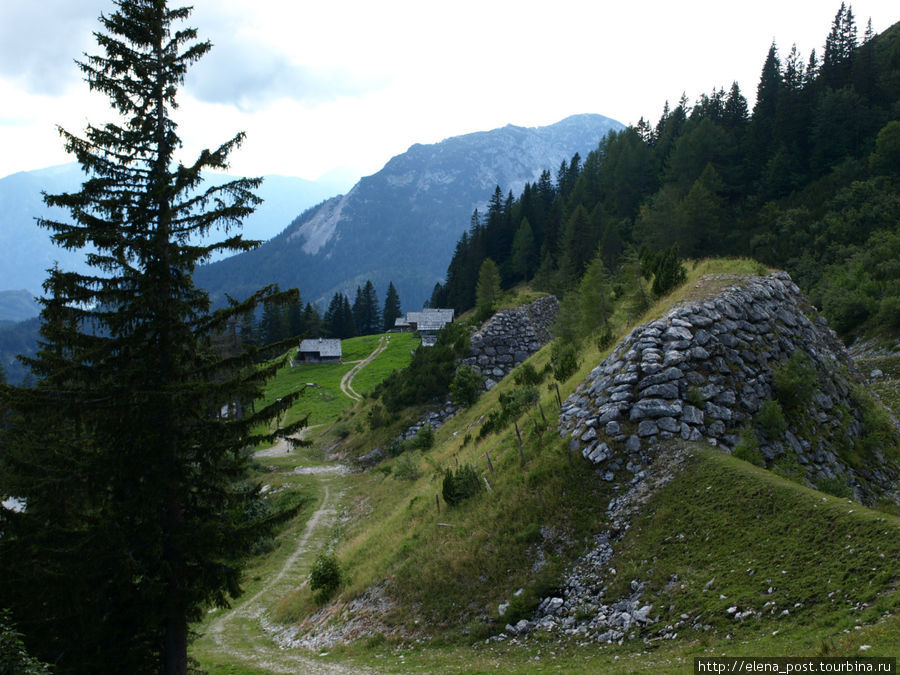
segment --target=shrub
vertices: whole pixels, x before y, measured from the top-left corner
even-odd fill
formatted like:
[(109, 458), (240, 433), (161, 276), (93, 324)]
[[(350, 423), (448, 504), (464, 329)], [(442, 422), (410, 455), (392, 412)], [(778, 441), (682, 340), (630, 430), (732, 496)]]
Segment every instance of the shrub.
[(418, 453), (404, 453), (398, 457), (394, 465), (393, 474), (397, 479), (413, 481), (417, 479), (421, 474), (419, 467), (419, 461), (420, 457)]
[(697, 386), (691, 386), (688, 390), (686, 396), (687, 402), (696, 407), (702, 408), (705, 402), (701, 393)]
[(887, 296), (882, 298), (879, 304), (879, 308), (876, 320), (879, 326), (892, 330), (896, 330), (900, 329), (900, 296)]
[(597, 340), (597, 348), (601, 352), (609, 348), (614, 343), (614, 334), (609, 326), (605, 326), (598, 335)]
[(367, 413), (368, 426), (372, 431), (386, 425), (389, 421), (389, 416), (386, 412), (385, 408), (382, 405), (375, 403)]
[(776, 401), (771, 399), (767, 399), (757, 414), (756, 420), (768, 439), (773, 440), (777, 439), (784, 433), (787, 428), (787, 423), (780, 404)]
[(802, 410), (809, 404), (816, 390), (817, 376), (815, 369), (808, 355), (799, 349), (793, 352), (788, 360), (774, 370), (774, 379), (777, 398), (784, 408), (794, 412)]
[(309, 579), (310, 589), (316, 593), (316, 600), (319, 604), (323, 604), (331, 598), (340, 586), (342, 580), (342, 576), (337, 559), (333, 554), (320, 554), (315, 560), (312, 566)]
[(516, 540), (525, 544), (531, 544), (540, 543), (543, 538), (540, 526), (536, 523), (531, 522), (515, 535)]
[(438, 335), (436, 344), (432, 347), (420, 347), (416, 350), (410, 363), (405, 369), (395, 371), (376, 387), (375, 394), (380, 397), (389, 411), (396, 412), (410, 405), (430, 403), (436, 399), (443, 399), (450, 390), (450, 385), (456, 371), (456, 362), (469, 355), (469, 333), (467, 328), (458, 322), (445, 325)]
[(854, 387), (851, 391), (851, 399), (861, 414), (862, 430), (861, 428), (862, 437), (861, 442), (864, 453), (869, 456), (879, 450), (892, 459), (900, 459), (900, 450), (897, 433), (885, 408), (874, 399), (869, 392), (860, 387)]
[(826, 477), (819, 480), (817, 486), (818, 490), (839, 498), (852, 498), (853, 494), (852, 488), (845, 482), (847, 481), (838, 475), (832, 478)]
[(412, 440), (411, 444), (413, 448), (424, 451), (433, 447), (434, 443), (434, 429), (432, 425), (427, 423), (422, 427), (421, 427)]
[(765, 460), (760, 450), (758, 437), (752, 427), (746, 426), (742, 429), (740, 439), (733, 451), (733, 456), (761, 467), (765, 465)]
[(555, 341), (551, 351), (551, 362), (553, 369), (553, 374), (555, 379), (560, 382), (564, 382), (575, 373), (579, 366), (577, 358), (577, 350), (574, 344), (567, 342)]
[(9, 610), (3, 609), (0, 613), (0, 673), (6, 674), (29, 675), (43, 674), (52, 672), (50, 666), (39, 661), (28, 653), (23, 642), (22, 637), (13, 624)]
[(455, 472), (451, 472), (450, 469), (445, 470), (442, 487), (442, 495), (446, 503), (451, 506), (455, 506), (464, 500), (472, 496), (481, 490), (481, 483), (477, 474), (471, 465), (467, 464), (457, 468)]
[(450, 386), (450, 389), (453, 400), (459, 405), (467, 407), (470, 406), (476, 402), (482, 390), (484, 379), (481, 373), (470, 365), (462, 365), (456, 372)]
[(400, 455), (410, 448), (410, 443), (401, 438), (394, 438), (391, 442), (389, 448), (389, 453), (392, 457), (396, 457)]
[(499, 398), (500, 408), (490, 412), (487, 419), (479, 431), (479, 438), (484, 438), (487, 434), (500, 430), (519, 417), (528, 408), (536, 405), (539, 399), (539, 391), (534, 387), (517, 387), (508, 393), (500, 394)]
[(664, 295), (686, 281), (686, 271), (680, 260), (678, 245), (674, 244), (670, 247), (648, 257), (647, 264), (653, 274), (652, 293), (658, 297)]
[(509, 601), (509, 605), (501, 618), (509, 624), (515, 625), (518, 621), (524, 619), (528, 620), (533, 619), (540, 601), (533, 593), (521, 593), (523, 594), (513, 596)]
[(513, 376), (514, 381), (517, 385), (524, 386), (535, 386), (542, 383), (545, 375), (544, 371), (539, 374), (531, 363), (523, 363), (520, 367), (515, 370)]

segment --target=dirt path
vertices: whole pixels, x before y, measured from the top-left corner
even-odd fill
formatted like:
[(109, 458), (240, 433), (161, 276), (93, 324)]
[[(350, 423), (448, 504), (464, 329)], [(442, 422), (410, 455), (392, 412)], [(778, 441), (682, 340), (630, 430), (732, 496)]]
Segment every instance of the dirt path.
[[(267, 457), (286, 457), (291, 455), (294, 450), (288, 440), (281, 438), (270, 448), (259, 450), (254, 453), (254, 457), (260, 458)], [(302, 440), (307, 438), (308, 433), (317, 428), (324, 426), (321, 424), (306, 427), (293, 437)]]
[(238, 599), (230, 609), (220, 610), (199, 640), (198, 648), (219, 655), (226, 654), (234, 661), (272, 673), (359, 673), (361, 668), (320, 661), (309, 651), (297, 649), (281, 649), (273, 640), (266, 628), (275, 628), (268, 618), (268, 609), (291, 590), (305, 584), (310, 567), (326, 533), (333, 527), (341, 494), (341, 475), (345, 469), (336, 465), (321, 466), (317, 471), (299, 471), (308, 475), (319, 483), (322, 497), (317, 509), (310, 517), (291, 551), (276, 573), (266, 577), (261, 587), (248, 597)]
[(344, 375), (340, 383), (340, 387), (343, 393), (353, 400), (358, 401), (362, 400), (362, 396), (352, 388), (352, 382), (361, 369), (369, 364), (389, 346), (390, 335), (380, 337), (378, 346), (374, 349), (370, 355), (356, 364), (353, 368)]

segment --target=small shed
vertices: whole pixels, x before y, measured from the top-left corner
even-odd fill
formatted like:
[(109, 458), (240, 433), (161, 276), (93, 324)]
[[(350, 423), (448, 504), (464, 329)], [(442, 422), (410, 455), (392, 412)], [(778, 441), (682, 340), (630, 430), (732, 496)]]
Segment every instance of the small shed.
[(308, 363), (340, 363), (342, 355), (341, 343), (341, 339), (330, 339), (318, 338), (316, 339), (309, 339), (301, 341), (298, 351), (298, 361)]

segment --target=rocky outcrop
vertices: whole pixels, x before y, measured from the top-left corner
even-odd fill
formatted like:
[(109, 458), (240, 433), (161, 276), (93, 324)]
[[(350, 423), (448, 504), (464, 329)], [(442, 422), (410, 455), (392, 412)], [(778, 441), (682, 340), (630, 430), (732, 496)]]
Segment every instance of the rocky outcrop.
[[(804, 298), (786, 273), (749, 278), (708, 299), (676, 307), (658, 320), (636, 327), (562, 405), (559, 424), (560, 434), (570, 438), (570, 446), (601, 468), (604, 479), (612, 481), (623, 468), (637, 475), (653, 458), (655, 445), (665, 440), (707, 441), (731, 452), (743, 437), (756, 444), (766, 466), (781, 464), (813, 487), (824, 481), (850, 489), (859, 500), (870, 501), (884, 493), (896, 500), (897, 467), (875, 449), (869, 448), (871, 456), (859, 461), (865, 433), (862, 414), (851, 398), (856, 373), (846, 349)], [(762, 432), (758, 417), (765, 403), (776, 398), (774, 374), (798, 350), (807, 355), (816, 391), (801, 411), (794, 411), (786, 430)]]
[(546, 296), (521, 307), (499, 311), (485, 323), (483, 327), (471, 337), (471, 356), (462, 361), (480, 371), (485, 378), (485, 388), (490, 389), (513, 369), (551, 340), (550, 328), (555, 320), (559, 307), (557, 299), (553, 296)]

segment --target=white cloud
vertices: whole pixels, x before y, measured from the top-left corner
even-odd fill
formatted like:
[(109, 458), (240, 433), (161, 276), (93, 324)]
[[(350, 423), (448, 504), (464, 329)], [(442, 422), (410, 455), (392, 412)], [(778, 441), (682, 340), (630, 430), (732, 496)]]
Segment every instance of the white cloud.
[[(735, 79), (752, 102), (765, 53), (774, 38), (784, 55), (795, 41), (805, 56), (814, 47), (819, 53), (839, 2), (764, 0), (740, 4), (709, 0), (649, 0), (639, 3), (516, 0), (433, 2), (410, 0), (299, 2), (295, 0), (195, 0), (191, 22), (215, 47), (189, 74), (177, 116), (186, 152), (222, 142), (239, 130), (247, 131), (247, 144), (233, 155), (233, 171), (251, 174), (279, 173), (315, 177), (334, 167), (349, 164), (371, 173), (415, 142), (435, 142), (449, 136), (511, 123), (529, 126), (552, 123), (574, 113), (597, 112), (633, 124), (642, 116), (655, 121), (667, 99), (675, 103), (684, 91), (690, 101), (718, 86), (727, 89)], [(82, 51), (96, 51), (90, 35), (99, 12), (112, 6), (102, 0), (0, 2), (0, 41), (0, 144), (0, 174), (66, 161), (53, 124), (76, 130), (104, 116), (104, 101), (88, 92), (71, 60)], [(869, 15), (877, 32), (885, 30), (898, 17), (894, 0), (862, 0), (852, 4), (861, 32)]]
[(15, 80), (27, 91), (40, 94), (59, 95), (81, 79), (73, 62), (93, 45), (91, 32), (103, 4), (97, 0), (41, 0), (37, 2), (11, 1), (0, 3), (0, 76)]

